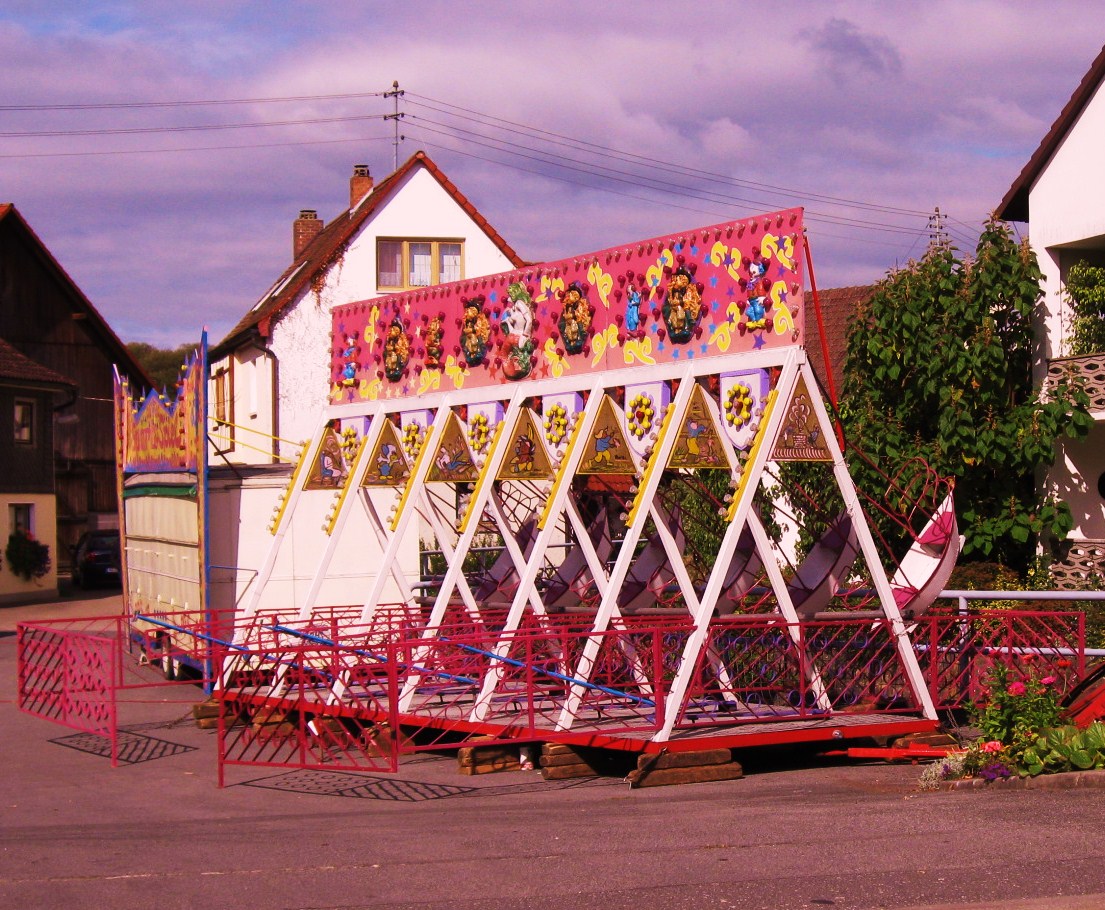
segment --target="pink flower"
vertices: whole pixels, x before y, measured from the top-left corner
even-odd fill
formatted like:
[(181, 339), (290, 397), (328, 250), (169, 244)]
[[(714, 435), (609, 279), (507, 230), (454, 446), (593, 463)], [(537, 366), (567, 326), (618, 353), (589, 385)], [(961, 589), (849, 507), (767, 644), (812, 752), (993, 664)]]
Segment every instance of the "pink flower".
[(984, 743), (981, 748), (983, 752), (990, 753), (996, 753), (1001, 751), (1003, 747), (1001, 741), (989, 741)]
[(1047, 686), (1052, 685), (1057, 682), (1057, 677), (1052, 675), (1042, 678), (1041, 681), (1042, 685)]
[(1024, 683), (1020, 681), (1015, 681), (1009, 685), (1007, 691), (1009, 695), (1017, 697), (1026, 694), (1026, 687)]

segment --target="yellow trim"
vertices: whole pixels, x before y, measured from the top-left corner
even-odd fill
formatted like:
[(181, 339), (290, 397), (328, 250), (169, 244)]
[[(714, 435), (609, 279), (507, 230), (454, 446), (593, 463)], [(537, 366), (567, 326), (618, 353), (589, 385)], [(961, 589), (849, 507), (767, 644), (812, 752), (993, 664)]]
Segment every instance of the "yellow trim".
[(493, 435), (489, 443), (483, 468), (470, 497), (464, 514), (458, 527), (458, 533), (462, 534), (465, 532), (472, 513), (475, 502), (486, 485), (488, 475), (492, 473), (490, 470), (497, 446), (503, 433), (505, 418), (497, 424)]
[(238, 424), (232, 421), (225, 420), (221, 420), (216, 417), (209, 415), (209, 421), (219, 426), (228, 426), (250, 432), (263, 437), (292, 445), (301, 445), (301, 441), (296, 441), (265, 433), (254, 428)]
[[(761, 419), (761, 423), (749, 452), (748, 457), (745, 462), (746, 467), (752, 464), (755, 460), (763, 443), (778, 394), (777, 389), (773, 389), (768, 394)], [(743, 470), (737, 487), (733, 495), (727, 517), (727, 521), (731, 523), (734, 520), (737, 508), (746, 488), (749, 471)]]
[[(288, 463), (294, 463), (294, 460), (281, 456), (270, 449), (265, 449), (242, 442), (231, 437), (220, 436), (209, 432), (208, 435), (209, 440), (229, 441), (233, 447), (241, 446), (267, 455), (280, 461), (284, 461)], [(301, 443), (290, 443), (296, 445), (301, 445)], [(277, 439), (277, 436), (272, 438)]]
[(631, 507), (627, 515), (626, 524), (627, 529), (633, 525), (638, 513), (642, 498), (643, 492), (658, 462), (657, 456), (664, 443), (666, 435), (673, 420), (676, 408), (673, 401), (667, 407), (651, 453), (647, 461)]
[(301, 452), (285, 490), (284, 500), (279, 504), (277, 512), (271, 524), (270, 532), (274, 537), (278, 530), (288, 503), (297, 484), (300, 473), (312, 446), (308, 444), (302, 448)]
[(537, 522), (537, 529), (544, 529), (553, 504), (562, 483), (571, 454), (581, 432), (582, 427), (586, 420), (586, 410), (577, 413), (573, 428), (566, 443), (563, 455), (558, 465), (551, 490)]
[[(391, 530), (396, 531), (400, 519), (412, 490), (414, 481), (419, 471), (421, 463), (429, 448), (428, 440), (421, 446), (413, 464), (402, 494), (396, 508), (395, 515), (391, 523)], [(433, 433), (433, 425), (426, 427), (428, 433)]]
[(337, 500), (333, 516), (327, 523), (326, 532), (328, 536), (332, 535), (337, 519), (340, 514), (354, 478), (357, 474), (362, 459), (367, 448), (367, 436), (360, 441), (357, 453), (351, 466)]

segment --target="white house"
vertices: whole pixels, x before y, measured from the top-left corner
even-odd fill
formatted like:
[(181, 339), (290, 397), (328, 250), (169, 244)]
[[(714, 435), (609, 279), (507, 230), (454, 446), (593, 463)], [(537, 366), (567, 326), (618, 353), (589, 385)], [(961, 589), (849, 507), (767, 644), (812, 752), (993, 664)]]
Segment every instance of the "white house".
[(271, 443), (273, 436), (297, 442), (311, 435), (329, 393), (331, 308), (396, 291), (507, 271), (523, 264), (511, 247), (424, 152), (419, 151), (376, 186), (366, 165), (356, 165), (350, 181), (350, 208), (325, 225), (314, 210), (302, 210), (293, 225), (293, 262), (223, 340), (211, 349), (211, 416), (225, 421), (216, 439), (222, 454), (215, 457), (239, 464), (272, 464), (275, 455), (289, 456), (295, 445)]
[[(209, 559), (212, 568), (210, 603), (215, 610), (228, 610), (250, 595), (254, 573), (263, 564), (273, 539), (265, 530), (278, 496), (287, 483), (297, 443), (313, 435), (330, 393), (331, 308), (393, 292), (511, 270), (524, 264), (508, 244), (425, 153), (419, 151), (377, 185), (365, 165), (355, 165), (350, 182), (350, 207), (325, 225), (314, 210), (302, 210), (293, 225), (293, 257), (290, 265), (225, 338), (211, 349), (208, 409), (211, 416)], [(270, 605), (284, 610), (298, 605), (321, 559), (328, 538), (316, 532), (330, 503), (330, 493), (312, 492), (301, 505), (304, 514), (317, 512), (317, 521), (307, 521), (291, 531), (280, 553), (278, 572), (266, 590)], [(336, 554), (330, 582), (320, 595), (325, 604), (356, 604), (380, 566), (369, 526), (358, 527), (356, 518), (350, 536), (365, 543)], [(418, 563), (417, 532), (402, 556), (404, 563)]]
[(1075, 370), (1083, 377), (1091, 394), (1095, 425), (1086, 439), (1062, 445), (1045, 482), (1049, 488), (1070, 504), (1075, 517), (1070, 558), (1056, 570), (1063, 578), (1084, 577), (1090, 570), (1105, 574), (1105, 355), (1069, 358), (1072, 315), (1065, 284), (1070, 267), (1081, 260), (1105, 267), (1105, 170), (1102, 166), (1105, 134), (1105, 54), (1104, 48), (995, 212), (1000, 219), (1030, 222), (1030, 242), (1044, 275), (1044, 298), (1037, 317), (1036, 381), (1060, 375), (1064, 370)]

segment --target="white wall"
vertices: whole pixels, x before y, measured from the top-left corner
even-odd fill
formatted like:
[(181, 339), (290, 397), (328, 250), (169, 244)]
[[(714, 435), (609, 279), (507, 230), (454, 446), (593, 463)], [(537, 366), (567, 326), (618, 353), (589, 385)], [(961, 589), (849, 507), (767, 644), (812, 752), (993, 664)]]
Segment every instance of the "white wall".
[[(220, 517), (210, 524), (210, 561), (212, 565), (209, 605), (217, 611), (241, 611), (250, 604), (260, 571), (276, 539), (266, 528), (280, 492), (286, 488), (291, 470), (274, 469), (264, 474), (249, 476), (241, 480), (221, 472), (210, 481), (209, 512)], [(302, 606), (330, 539), (321, 528), (333, 496), (333, 490), (303, 492), (293, 512), (285, 514), (285, 536), (280, 543), (275, 564), (258, 609), (295, 612)], [(315, 604), (326, 606), (362, 605), (381, 567), (381, 551), (361, 503), (352, 495), (345, 504), (350, 514)], [(417, 533), (411, 533), (401, 549), (400, 563), (407, 578), (418, 576)], [(398, 602), (401, 598), (393, 582), (388, 584), (381, 602)]]
[(1065, 356), (1069, 339), (1069, 307), (1063, 300), (1062, 279), (1066, 276), (1059, 259), (1076, 260), (1078, 246), (1105, 248), (1105, 120), (1105, 87), (1099, 87), (1030, 191), (1030, 241), (1044, 273), (1045, 285), (1045, 312), (1041, 314), (1044, 359)]
[[(386, 204), (369, 218), (349, 244), (343, 257), (333, 266), (318, 291), (309, 289), (274, 322), (271, 345), (278, 362), (278, 382), (279, 436), (298, 441), (312, 436), (329, 395), (331, 309), (340, 305), (376, 297), (376, 237), (405, 237), (462, 239), (464, 243), (464, 275), (468, 278), (511, 270), (512, 263), (425, 167), (419, 165), (395, 188)], [(290, 455), (290, 447), (284, 446), (281, 454)]]

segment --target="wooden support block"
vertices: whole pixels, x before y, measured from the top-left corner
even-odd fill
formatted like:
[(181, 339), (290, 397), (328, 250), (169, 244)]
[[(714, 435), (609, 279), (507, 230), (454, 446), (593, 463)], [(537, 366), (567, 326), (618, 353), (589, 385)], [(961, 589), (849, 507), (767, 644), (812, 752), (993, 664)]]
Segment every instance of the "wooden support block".
[(542, 756), (559, 755), (568, 754), (575, 755), (579, 755), (579, 748), (568, 744), (558, 743), (544, 743), (542, 746)]
[(504, 760), (483, 762), (478, 764), (464, 765), (457, 766), (460, 774), (468, 776), (521, 770), (521, 764), (516, 758), (511, 760), (503, 759)]
[(651, 787), (738, 779), (743, 776), (743, 769), (738, 762), (723, 764), (653, 770), (643, 774), (639, 771), (632, 772), (628, 777), (633, 788)]
[(198, 721), (204, 718), (218, 718), (220, 711), (220, 701), (213, 696), (203, 701), (192, 706), (192, 711), (194, 719)]
[(518, 760), (520, 747), (516, 745), (497, 745), (495, 746), (472, 746), (460, 748), (457, 753), (458, 765), (463, 766), (469, 766), (510, 759)]
[(540, 759), (540, 767), (546, 768), (578, 764), (584, 764), (590, 767), (594, 767), (591, 762), (584, 757), (580, 755), (569, 753), (562, 754), (542, 755)]
[(732, 759), (731, 749), (713, 749), (700, 751), (682, 752), (667, 752), (659, 755), (643, 753), (639, 756), (637, 766), (639, 770), (650, 768), (655, 770), (729, 764)]
[(584, 763), (574, 763), (576, 764), (559, 765), (551, 767), (542, 767), (541, 773), (543, 780), (558, 780), (597, 776), (597, 772), (588, 764)]

